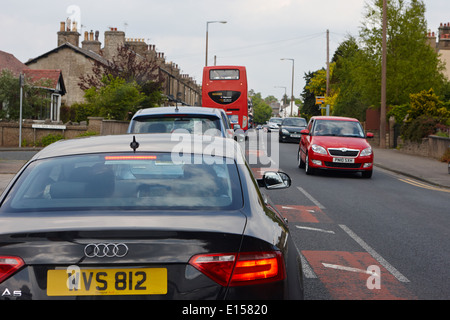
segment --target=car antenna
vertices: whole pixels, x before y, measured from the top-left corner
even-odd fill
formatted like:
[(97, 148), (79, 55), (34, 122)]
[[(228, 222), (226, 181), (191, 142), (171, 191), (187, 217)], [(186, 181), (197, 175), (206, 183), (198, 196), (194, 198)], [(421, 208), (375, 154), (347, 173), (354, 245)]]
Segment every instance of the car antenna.
[(133, 137), (133, 141), (130, 144), (130, 146), (133, 150), (135, 154), (137, 148), (139, 148), (139, 144), (136, 140), (134, 135)]

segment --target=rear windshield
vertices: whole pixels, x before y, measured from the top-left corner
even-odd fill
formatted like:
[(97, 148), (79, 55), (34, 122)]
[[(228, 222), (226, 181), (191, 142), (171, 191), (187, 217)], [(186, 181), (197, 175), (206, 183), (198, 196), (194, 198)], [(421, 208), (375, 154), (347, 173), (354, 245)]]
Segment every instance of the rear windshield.
[(154, 154), (105, 154), (62, 157), (36, 161), (30, 164), (23, 173), (0, 208), (0, 212), (20, 212), (64, 210), (85, 210), (100, 209), (111, 210), (118, 209), (147, 210), (170, 209), (196, 210), (203, 209), (234, 210), (242, 207), (242, 194), (236, 164), (230, 159), (212, 156), (191, 155), (173, 160), (171, 153), (156, 153)]
[(169, 115), (161, 117), (137, 117), (131, 121), (130, 133), (171, 133), (177, 130), (186, 130), (190, 133), (207, 134), (215, 136), (221, 136), (221, 131), (220, 118), (211, 116), (189, 115), (174, 116)]
[(215, 70), (210, 70), (210, 80), (239, 80), (240, 77), (238, 69), (213, 69)]
[(282, 125), (289, 126), (301, 126), (306, 127), (307, 124), (305, 119), (301, 118), (291, 118), (287, 119), (284, 119), (282, 123)]

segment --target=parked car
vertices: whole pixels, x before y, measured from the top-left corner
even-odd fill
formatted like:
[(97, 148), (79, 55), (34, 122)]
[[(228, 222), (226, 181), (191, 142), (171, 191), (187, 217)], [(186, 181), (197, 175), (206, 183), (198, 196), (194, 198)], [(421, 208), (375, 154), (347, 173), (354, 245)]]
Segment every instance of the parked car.
[(259, 189), (280, 189), (290, 187), (289, 175), (279, 172), (266, 172), (261, 179), (255, 180), (236, 141), (224, 138), (205, 139), (203, 135), (180, 134), (173, 140), (173, 134), (138, 134), (82, 138), (57, 142), (40, 151), (20, 170), (0, 197), (0, 299), (94, 299), (98, 298), (199, 299), (302, 299), (302, 274), (297, 252), (286, 222), (275, 209), (268, 206)]
[(291, 141), (299, 143), (301, 136), (301, 130), (305, 129), (307, 124), (306, 119), (297, 117), (288, 117), (283, 119), (280, 125), (279, 132), (279, 142), (284, 142)]
[(180, 107), (163, 107), (142, 109), (136, 112), (129, 123), (128, 133), (170, 133), (176, 130), (183, 130), (190, 133), (206, 134), (216, 136), (221, 136), (227, 138), (232, 138), (238, 141), (244, 141), (245, 135), (243, 131), (239, 129), (235, 130), (232, 129), (229, 119), (224, 110), (220, 109), (186, 106)]
[(279, 131), (279, 127), (282, 121), (282, 118), (275, 117), (271, 117), (273, 118), (270, 118), (267, 124), (268, 124), (268, 130), (269, 132), (276, 131), (278, 132)]
[(350, 172), (361, 172), (363, 177), (368, 178), (372, 177), (374, 156), (373, 149), (365, 138), (373, 138), (373, 134), (368, 132), (366, 136), (362, 127), (358, 120), (353, 118), (339, 117), (317, 116), (310, 119), (307, 129), (301, 131), (302, 136), (299, 145), (297, 157), (299, 168), (305, 168), (306, 174), (311, 174), (316, 170), (336, 170)]

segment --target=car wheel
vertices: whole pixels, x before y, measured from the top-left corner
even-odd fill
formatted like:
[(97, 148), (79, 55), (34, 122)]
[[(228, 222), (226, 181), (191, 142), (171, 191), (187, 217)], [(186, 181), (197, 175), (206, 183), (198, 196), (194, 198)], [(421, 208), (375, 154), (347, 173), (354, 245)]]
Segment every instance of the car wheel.
[(309, 158), (308, 154), (306, 154), (305, 169), (305, 173), (308, 175), (312, 175), (314, 173), (314, 169), (309, 166)]
[(302, 169), (305, 168), (305, 164), (301, 158), (301, 150), (299, 149), (297, 156), (298, 154), (298, 167)]
[(362, 177), (365, 178), (371, 178), (372, 176), (373, 170), (369, 170), (371, 171), (364, 171), (360, 173), (362, 173)]

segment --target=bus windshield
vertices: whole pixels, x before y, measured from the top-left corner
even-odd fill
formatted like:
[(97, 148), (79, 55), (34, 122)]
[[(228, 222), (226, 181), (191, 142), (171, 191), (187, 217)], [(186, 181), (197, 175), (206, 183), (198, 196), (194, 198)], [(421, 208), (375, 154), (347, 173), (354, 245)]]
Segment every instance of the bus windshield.
[(210, 79), (213, 80), (239, 80), (239, 70), (235, 69), (213, 69), (215, 70), (210, 70)]

